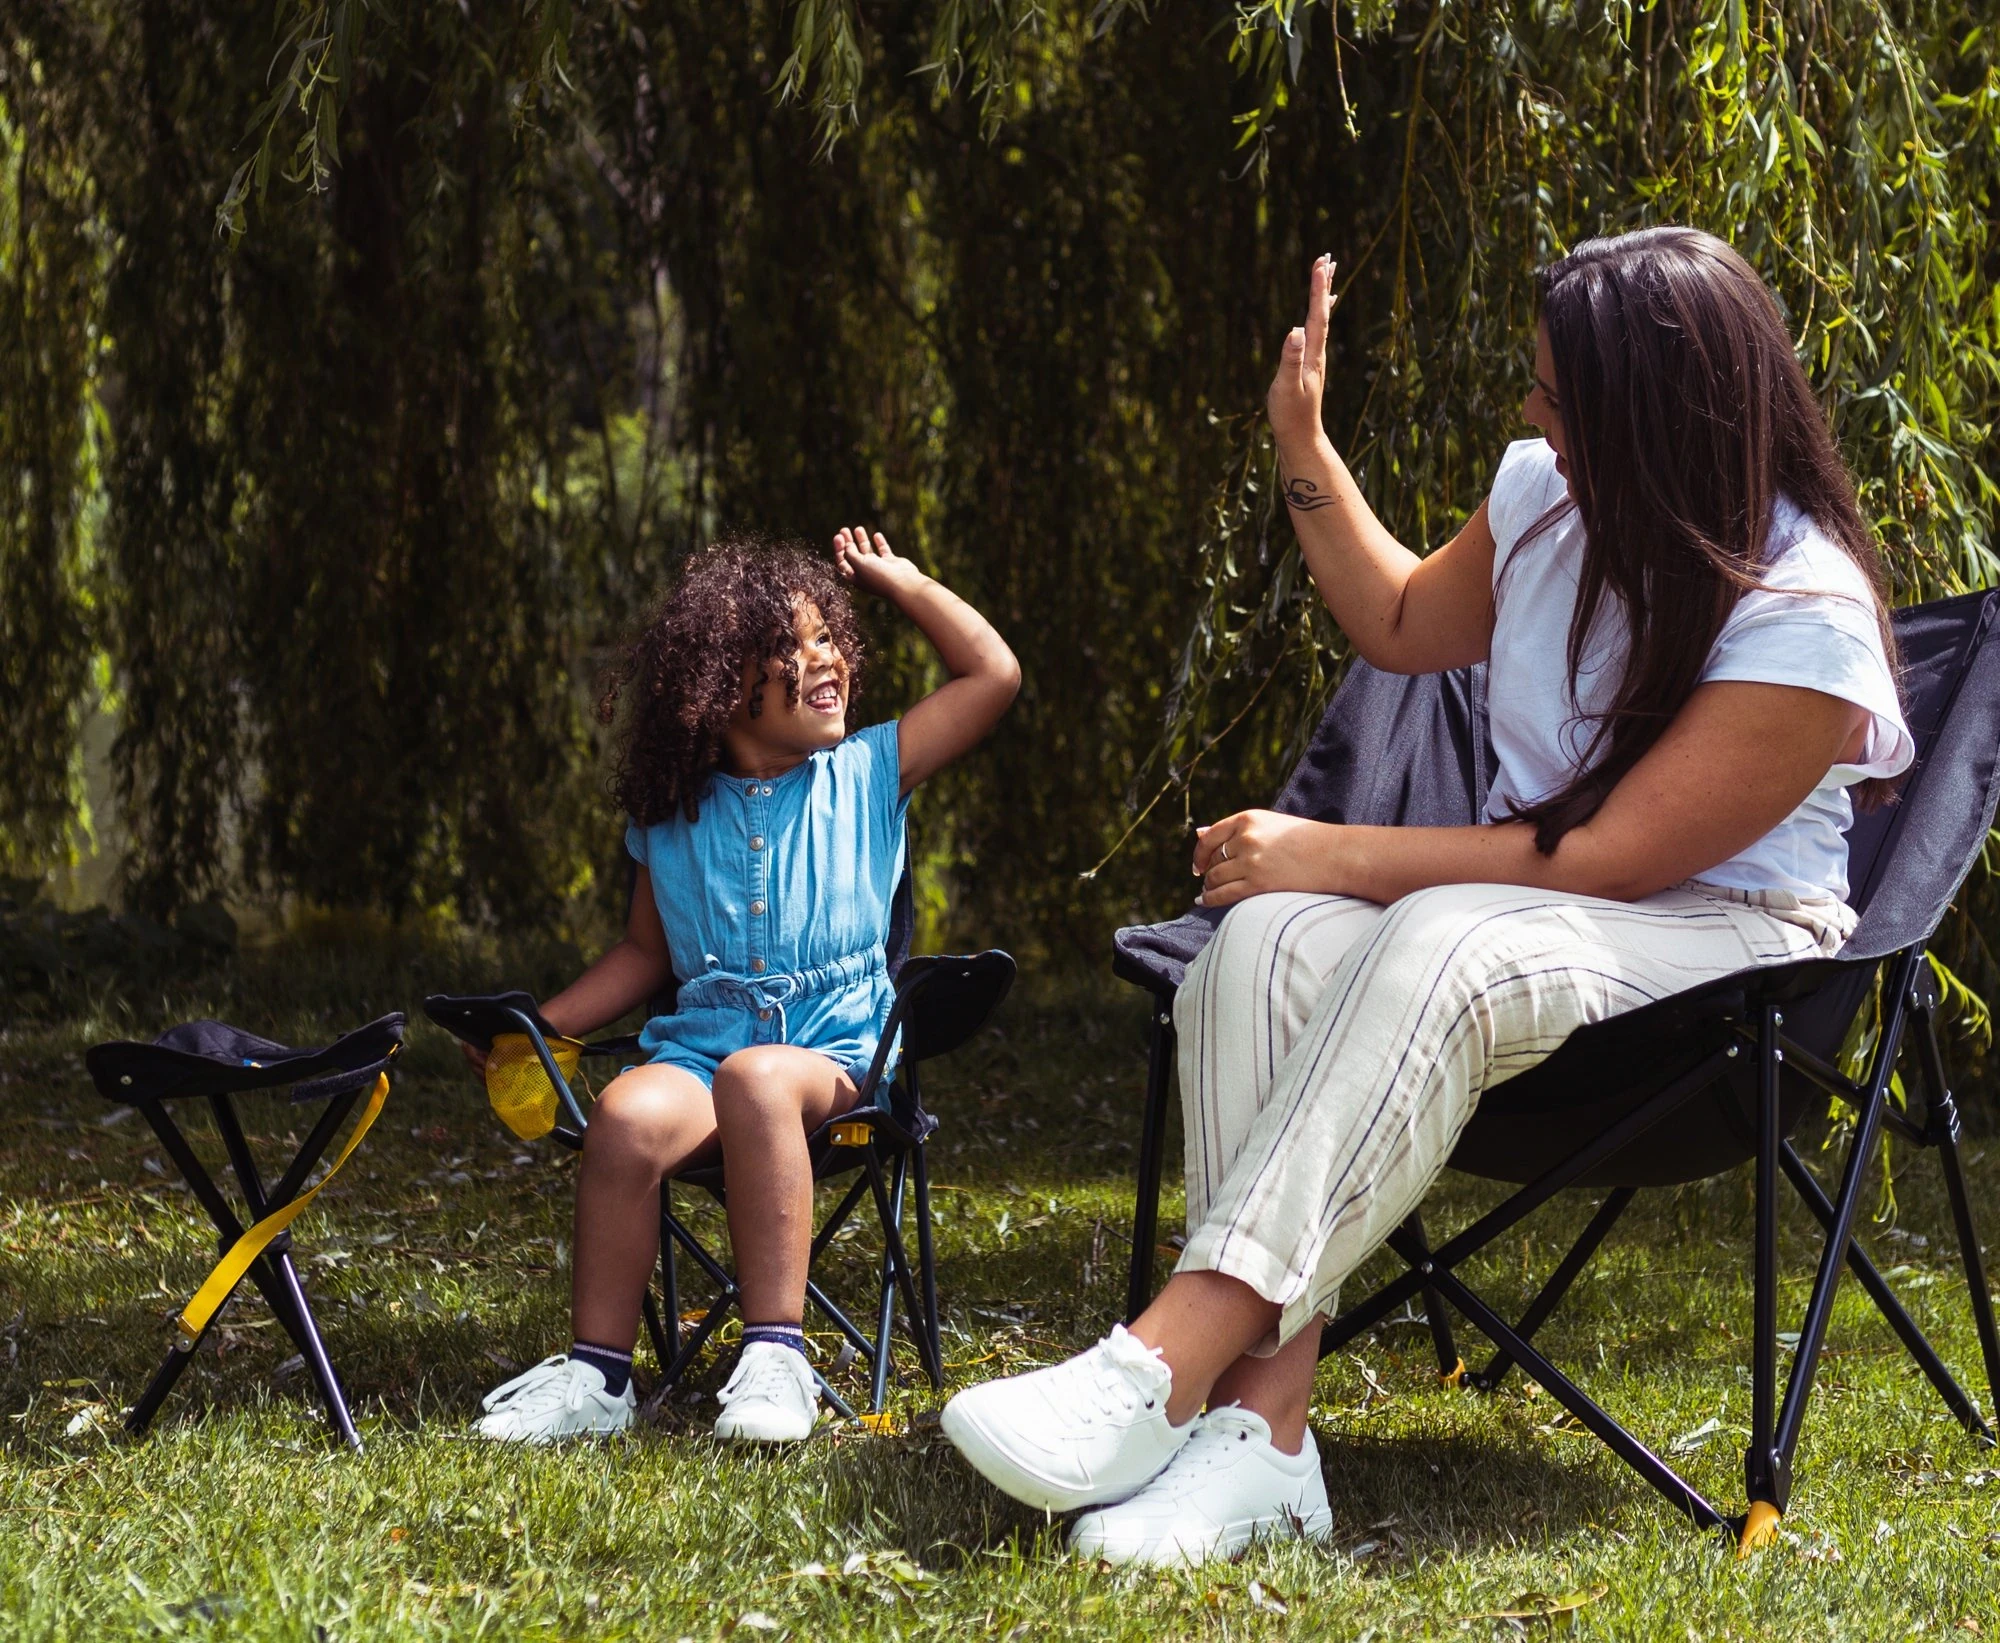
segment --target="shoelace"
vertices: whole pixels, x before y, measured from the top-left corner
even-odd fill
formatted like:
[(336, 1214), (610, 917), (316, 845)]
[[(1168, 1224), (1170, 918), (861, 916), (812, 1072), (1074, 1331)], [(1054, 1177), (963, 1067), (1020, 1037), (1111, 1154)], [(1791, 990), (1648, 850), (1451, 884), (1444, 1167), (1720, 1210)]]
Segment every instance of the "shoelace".
[(557, 1408), (573, 1410), (581, 1406), (583, 1388), (581, 1378), (571, 1370), (570, 1361), (564, 1355), (555, 1355), (495, 1390), (482, 1402), (489, 1413), (540, 1414)]
[(1218, 1427), (1204, 1421), (1190, 1436), (1172, 1463), (1177, 1471), (1204, 1470), (1229, 1458), (1234, 1447), (1249, 1440), (1251, 1430), (1242, 1426)]
[(1157, 1400), (1157, 1395), (1142, 1396), (1131, 1376), (1106, 1355), (1099, 1354), (1085, 1385), (1098, 1414), (1128, 1416), (1141, 1406), (1151, 1410)]
[(794, 1384), (779, 1360), (771, 1354), (760, 1353), (744, 1357), (726, 1386), (717, 1395), (718, 1402), (726, 1405), (739, 1399), (761, 1397), (774, 1400), (778, 1392)]

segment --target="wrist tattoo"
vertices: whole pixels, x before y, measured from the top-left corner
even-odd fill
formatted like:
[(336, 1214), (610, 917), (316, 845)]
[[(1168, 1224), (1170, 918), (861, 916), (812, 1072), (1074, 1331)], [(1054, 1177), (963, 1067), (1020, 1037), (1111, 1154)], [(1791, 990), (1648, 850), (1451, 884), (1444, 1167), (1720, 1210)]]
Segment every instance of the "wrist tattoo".
[(1283, 476), (1282, 493), (1287, 506), (1296, 511), (1312, 511), (1335, 504), (1335, 497), (1321, 494), (1316, 483), (1307, 479)]

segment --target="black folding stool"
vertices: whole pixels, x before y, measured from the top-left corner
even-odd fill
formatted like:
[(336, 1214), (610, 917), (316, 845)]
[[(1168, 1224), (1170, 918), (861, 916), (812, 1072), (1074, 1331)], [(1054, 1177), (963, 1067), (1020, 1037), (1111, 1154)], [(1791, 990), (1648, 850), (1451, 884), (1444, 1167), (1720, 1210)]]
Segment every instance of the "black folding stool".
[[(896, 1305), (899, 1296), (932, 1387), (942, 1389), (943, 1373), (926, 1142), (938, 1123), (922, 1104), (920, 1065), (963, 1046), (985, 1025), (1011, 988), (1016, 968), (1010, 955), (994, 949), (967, 956), (907, 956), (913, 923), (910, 878), (907, 868), (896, 893), (887, 948), (896, 1000), (855, 1106), (808, 1137), (815, 1182), (860, 1172), (815, 1234), (810, 1251), (807, 1298), (870, 1366), (872, 1408), (879, 1413), (885, 1403)], [(644, 1323), (663, 1372), (654, 1397), (672, 1389), (739, 1301), (739, 1289), (729, 1269), (702, 1245), (673, 1209), (672, 1186), (687, 1185), (727, 1203), (721, 1164), (684, 1170), (661, 1185), (661, 1297), (644, 1296)], [(560, 1144), (580, 1152), (589, 1120), (550, 1048), (554, 1033), (528, 994), (516, 992), (476, 997), (430, 996), (423, 1007), (432, 1021), (483, 1051), (500, 1035), (524, 1034), (556, 1096), (561, 1114), (551, 1134)], [(810, 1276), (812, 1267), (866, 1195), (872, 1199), (884, 1242), (872, 1339)], [(714, 1297), (684, 1334), (678, 1258), (683, 1251), (713, 1286)], [(583, 1045), (583, 1057), (632, 1057), (639, 1040), (628, 1036)], [(913, 1270), (901, 1234), (907, 1186), (913, 1187), (918, 1256)], [(815, 1369), (822, 1393), (844, 1417), (855, 1413)], [(654, 1015), (672, 1012), (672, 991), (652, 1005)], [(900, 1057), (892, 1072), (888, 1057), (900, 1042)]]
[[(1866, 1176), (1883, 1128), (1940, 1158), (1991, 1396), (2000, 1407), (2000, 1344), (1958, 1153), (1959, 1121), (1935, 1028), (1939, 989), (1926, 952), (1954, 894), (1979, 857), (2000, 796), (2000, 594), (1989, 591), (1897, 611), (1905, 702), (1919, 757), (1895, 804), (1857, 818), (1849, 833), (1851, 900), (1861, 921), (1838, 957), (1747, 971), (1578, 1030), (1545, 1062), (1488, 1090), (1456, 1145), (1449, 1167), (1522, 1187), (1460, 1234), (1432, 1248), (1416, 1215), (1388, 1239), (1407, 1271), (1337, 1318), (1322, 1336), (1323, 1356), (1422, 1294), (1443, 1378), (1489, 1391), (1518, 1363), (1636, 1472), (1700, 1526), (1730, 1530), (1744, 1552), (1771, 1539), (1790, 1496), (1792, 1464), (1842, 1269), (1849, 1268), (1953, 1414), (1977, 1440), (1992, 1444), (1994, 1433), (1853, 1237)], [(1640, 1188), (1705, 1179), (1755, 1160), (1751, 1440), (1745, 1456), (1746, 1513), (1726, 1517), (1534, 1347), (1533, 1338)], [(1277, 808), (1329, 820), (1440, 825), (1468, 822), (1483, 809), (1490, 758), (1484, 736), (1483, 669), (1402, 680), (1356, 664)], [(1171, 997), (1219, 918), (1199, 912), (1167, 924), (1118, 931), (1115, 971), (1154, 993), (1153, 1033), (1128, 1310), (1134, 1316), (1149, 1299), (1167, 1090), (1174, 1054)], [(1454, 1270), (1566, 1187), (1609, 1189), (1600, 1209), (1517, 1322), (1510, 1323)], [(1782, 1403), (1777, 1396), (1778, 1176), (1784, 1175), (1826, 1233)], [(1829, 1201), (1789, 1140), (1808, 1108), (1836, 1094), (1856, 1112), (1837, 1195)], [(1872, 999), (1880, 1010), (1877, 1038), (1864, 1076), (1850, 1080), (1836, 1066), (1851, 1023)], [(1465, 1375), (1441, 1303), (1449, 1302), (1498, 1348), (1478, 1374)], [(1888, 1094), (1903, 1048), (1914, 1047), (1922, 1106), (1899, 1111)]]
[[(358, 1452), (363, 1447), (290, 1253), (290, 1222), (337, 1172), (374, 1121), (388, 1092), (390, 1066), (402, 1048), (405, 1016), (393, 1012), (319, 1049), (296, 1049), (209, 1019), (178, 1025), (151, 1043), (115, 1041), (88, 1050), (85, 1064), (101, 1096), (140, 1111), (217, 1228), (221, 1259), (179, 1321), (177, 1341), (126, 1419), (127, 1431), (143, 1433), (186, 1367), (212, 1321), (246, 1275), (256, 1286), (310, 1368), (337, 1434)], [(319, 1118), (274, 1186), (264, 1185), (235, 1106), (236, 1096), (289, 1086), (293, 1103), (325, 1102)], [(197, 1098), (206, 1100), (249, 1214), (247, 1227), (176, 1124), (169, 1103)], [(366, 1097), (366, 1105), (340, 1156), (317, 1185), (307, 1189), (307, 1179), (352, 1111)]]

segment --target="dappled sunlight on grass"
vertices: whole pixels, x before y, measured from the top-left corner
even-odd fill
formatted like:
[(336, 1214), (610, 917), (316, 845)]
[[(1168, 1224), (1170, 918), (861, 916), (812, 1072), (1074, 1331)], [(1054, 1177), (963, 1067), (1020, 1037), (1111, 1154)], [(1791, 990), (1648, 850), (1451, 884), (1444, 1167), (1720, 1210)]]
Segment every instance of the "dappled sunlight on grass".
[[(1511, 1637), (1562, 1624), (1601, 1638), (1884, 1638), (2000, 1624), (2000, 1467), (1959, 1433), (1852, 1286), (1842, 1292), (1781, 1544), (1749, 1564), (1688, 1528), (1518, 1373), (1491, 1397), (1441, 1387), (1421, 1321), (1397, 1318), (1324, 1365), (1313, 1417), (1338, 1524), (1328, 1547), (1264, 1546), (1237, 1564), (1175, 1574), (1111, 1574), (1061, 1557), (1061, 1527), (980, 1485), (936, 1433), (934, 1399), (905, 1344), (889, 1431), (829, 1427), (793, 1454), (742, 1454), (706, 1436), (733, 1328), (655, 1423), (616, 1443), (539, 1453), (495, 1450), (465, 1436), (482, 1391), (565, 1342), (571, 1159), (501, 1131), (445, 1039), (420, 1021), (388, 1110), (340, 1180), (298, 1225), (296, 1255), (369, 1445), (359, 1458), (332, 1447), (290, 1345), (254, 1292), (234, 1300), (147, 1439), (125, 1441), (116, 1424), (170, 1341), (170, 1319), (212, 1258), (213, 1240), (143, 1122), (106, 1107), (85, 1084), (79, 1052), (94, 1036), (166, 1026), (142, 1006), (108, 1005), (77, 1020), (15, 1023), (0, 1051), (0, 1606), (12, 1637), (175, 1635), (225, 1638), (1036, 1636)], [(1094, 1339), (1122, 1304), (1144, 1014), (1129, 994), (1092, 982), (1072, 991), (1025, 987), (991, 1035), (931, 1077), (946, 1364), (955, 1382), (1051, 1360)], [(1748, 1401), (1747, 1183), (1734, 1177), (1639, 1201), (1545, 1337), (1559, 1360), (1719, 1501), (1736, 1502)], [(421, 992), (421, 954), (363, 974), (338, 1003), (339, 966), (289, 967), (270, 955), (170, 1003), (306, 1042)], [(1921, 1159), (1904, 1156), (1899, 1227), (1868, 1230), (1916, 1314), (1968, 1375), (1978, 1360), (1951, 1272), (1948, 1220)], [(1468, 1275), (1503, 1307), (1518, 1307), (1591, 1210), (1581, 1198), (1487, 1255)], [(837, 1244), (821, 1273), (835, 1294), (859, 1301), (879, 1252), (866, 1228)], [(1453, 1179), (1426, 1213), (1438, 1233), (1494, 1200), (1492, 1186)], [(248, 1107), (254, 1137), (284, 1155), (306, 1114), (278, 1100)], [(1785, 1221), (1789, 1309), (1802, 1305), (1815, 1241), (1796, 1216)], [(1988, 1203), (2000, 1172), (1975, 1141), (1973, 1176)], [(726, 1246), (719, 1214), (696, 1207), (702, 1236)], [(684, 1307), (706, 1300), (684, 1273)], [(859, 1368), (836, 1376), (859, 1399)]]

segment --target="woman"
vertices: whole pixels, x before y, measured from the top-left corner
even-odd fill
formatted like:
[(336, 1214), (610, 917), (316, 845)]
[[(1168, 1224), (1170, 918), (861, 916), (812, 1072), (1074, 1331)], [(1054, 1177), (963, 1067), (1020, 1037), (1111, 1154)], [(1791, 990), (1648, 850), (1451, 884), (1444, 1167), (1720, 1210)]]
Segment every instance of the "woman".
[(1367, 829), (1245, 810), (1199, 831), (1194, 860), (1205, 905), (1232, 908), (1178, 994), (1190, 1238), (1173, 1278), (1141, 1318), (1068, 1363), (962, 1392), (944, 1411), (945, 1431), (978, 1469), (1009, 1494), (1052, 1510), (1091, 1506), (1072, 1530), (1075, 1550), (1117, 1561), (1177, 1562), (1230, 1553), (1261, 1533), (1326, 1534), (1332, 1518), (1306, 1421), (1320, 1330), (1343, 1280), (1422, 1199), (1486, 1087), (1536, 1064), (1581, 1025), (1744, 968), (1835, 953), (1853, 926), (1844, 867), (1852, 788), (1872, 803), (1914, 756), (1895, 691), (1878, 553), (1773, 299), (1746, 262), (1711, 235), (1668, 227), (1584, 244), (1542, 273), (1534, 384), (1523, 413), (1543, 437), (1507, 449), (1486, 501), (1452, 542), (1422, 560), (1396, 542), (1370, 511), (1321, 426), (1332, 264), (1314, 264), (1307, 324), (1289, 335), (1267, 402), (1293, 524), (1319, 592), (1360, 655), (1382, 669), (1417, 674), (1485, 660), (1497, 773), (1482, 827)]

